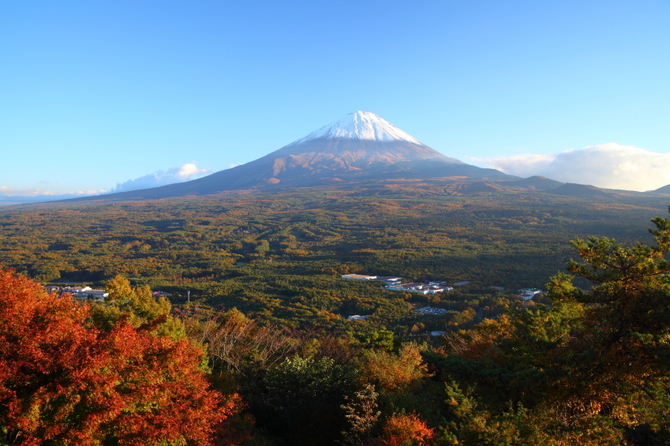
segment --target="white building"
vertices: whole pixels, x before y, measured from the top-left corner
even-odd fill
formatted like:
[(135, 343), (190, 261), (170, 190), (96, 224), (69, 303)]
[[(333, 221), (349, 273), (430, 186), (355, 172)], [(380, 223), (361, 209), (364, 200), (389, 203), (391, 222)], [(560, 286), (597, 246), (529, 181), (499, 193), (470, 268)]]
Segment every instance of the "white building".
[(377, 276), (373, 276), (354, 274), (348, 274), (340, 276), (344, 279), (365, 280), (373, 280), (377, 279)]
[(520, 296), (523, 301), (527, 301), (531, 300), (534, 296), (538, 294), (542, 294), (543, 292), (542, 290), (535, 288), (526, 288), (519, 290)]
[(99, 290), (93, 289), (90, 287), (86, 286), (84, 287), (65, 287), (62, 291), (70, 294), (74, 297), (82, 299), (90, 299), (103, 300), (110, 295), (104, 290)]
[(441, 285), (420, 283), (409, 283), (405, 284), (399, 283), (389, 283), (385, 288), (392, 291), (406, 291), (419, 293), (424, 294), (433, 294), (442, 293), (446, 291), (452, 291), (454, 288)]
[(446, 309), (431, 307), (422, 307), (424, 308), (415, 309), (414, 311), (422, 315), (442, 315), (447, 313), (448, 312)]

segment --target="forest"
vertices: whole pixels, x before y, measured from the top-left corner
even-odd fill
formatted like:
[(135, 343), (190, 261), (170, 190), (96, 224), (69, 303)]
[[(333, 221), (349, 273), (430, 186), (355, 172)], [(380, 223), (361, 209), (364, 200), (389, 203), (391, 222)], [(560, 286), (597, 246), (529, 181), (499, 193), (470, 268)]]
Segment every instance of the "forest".
[[(668, 206), (656, 197), (618, 200), (533, 193), (508, 195), (445, 196), (384, 190), (339, 190), (330, 188), (269, 194), (253, 194), (134, 202), (62, 203), (5, 208), (0, 213), (0, 266), (4, 269), (0, 295), (5, 320), (0, 338), (0, 394), (4, 444), (134, 444), (359, 445), (668, 444), (670, 308), (667, 252), (670, 248), (670, 223), (662, 218)], [(403, 277), (403, 282), (470, 282), (445, 293), (428, 295), (385, 290), (382, 283), (342, 279), (350, 273)], [(89, 285), (106, 289), (110, 296), (102, 303), (45, 294), (41, 285)], [(179, 411), (201, 420), (196, 431), (177, 429), (174, 419)], [(113, 389), (92, 378), (101, 371), (118, 376), (155, 376), (147, 379), (117, 379)], [(74, 353), (86, 350), (80, 374), (55, 351)], [(27, 338), (40, 339), (39, 327), (50, 333), (57, 328), (71, 334), (68, 342), (55, 336), (26, 346)], [(529, 301), (520, 300), (517, 289), (532, 287), (546, 290)], [(192, 381), (184, 383), (164, 370), (169, 361)], [(65, 316), (54, 321), (43, 315), (45, 302)], [(117, 395), (107, 407), (88, 395)], [(413, 310), (428, 306), (447, 311), (425, 316)], [(109, 357), (110, 350), (132, 358), (119, 365)], [(134, 350), (123, 343), (124, 335), (151, 353)], [(24, 367), (17, 352), (33, 355)], [(194, 390), (176, 397), (177, 388)], [(40, 363), (55, 369), (42, 373)], [(85, 349), (92, 341), (100, 351)]]

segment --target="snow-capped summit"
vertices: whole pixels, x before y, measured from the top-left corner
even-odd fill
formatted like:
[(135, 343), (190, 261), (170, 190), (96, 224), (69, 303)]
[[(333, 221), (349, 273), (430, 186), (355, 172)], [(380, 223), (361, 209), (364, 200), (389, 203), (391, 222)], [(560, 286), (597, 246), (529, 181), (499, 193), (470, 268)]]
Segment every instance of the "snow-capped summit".
[(332, 139), (336, 138), (347, 139), (368, 140), (382, 142), (404, 141), (416, 144), (422, 143), (394, 125), (375, 114), (370, 112), (358, 111), (357, 112), (349, 114), (340, 120), (325, 126), (296, 141), (291, 145), (298, 144), (309, 140), (322, 139)]
[[(409, 161), (440, 159), (449, 163), (462, 163), (455, 159), (447, 157), (422, 143), (399, 128), (375, 114), (368, 112), (358, 111), (348, 115), (305, 136), (262, 158), (266, 160), (272, 159), (276, 166), (275, 174), (280, 173), (276, 169), (285, 169), (285, 166), (295, 164), (298, 156), (302, 165), (320, 169), (324, 168), (328, 170), (338, 169), (356, 170), (379, 162), (386, 163), (393, 163)], [(324, 163), (332, 165), (326, 168)], [(289, 161), (287, 157), (292, 157)]]

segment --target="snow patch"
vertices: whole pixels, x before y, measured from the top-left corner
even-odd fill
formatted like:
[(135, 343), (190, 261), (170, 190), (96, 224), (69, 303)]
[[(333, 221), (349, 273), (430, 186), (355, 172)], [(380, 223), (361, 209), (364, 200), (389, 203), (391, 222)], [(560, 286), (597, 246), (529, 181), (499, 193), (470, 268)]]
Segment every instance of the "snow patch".
[(346, 116), (338, 121), (325, 126), (294, 142), (291, 145), (317, 139), (346, 139), (369, 140), (381, 142), (386, 142), (403, 141), (421, 145), (422, 143), (394, 125), (375, 114), (370, 112), (357, 111)]

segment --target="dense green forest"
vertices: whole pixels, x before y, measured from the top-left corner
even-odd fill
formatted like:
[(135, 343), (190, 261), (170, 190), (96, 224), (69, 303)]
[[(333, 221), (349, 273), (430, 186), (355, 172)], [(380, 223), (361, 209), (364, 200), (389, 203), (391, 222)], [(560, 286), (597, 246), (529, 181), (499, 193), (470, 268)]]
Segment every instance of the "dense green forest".
[[(615, 201), (605, 198), (578, 198), (539, 193), (462, 196), (444, 196), (383, 189), (358, 191), (322, 190), (118, 203), (63, 203), (2, 209), (0, 213), (0, 264), (44, 284), (85, 284), (112, 289), (113, 302), (91, 303), (89, 320), (104, 333), (127, 321), (173, 339), (184, 337), (208, 355), (206, 370), (212, 385), (237, 407), (226, 406), (226, 426), (218, 430), (218, 444), (313, 445), (324, 444), (493, 444), (666, 444), (670, 439), (666, 419), (670, 414), (667, 373), (669, 307), (663, 253), (667, 251), (668, 227), (661, 219), (655, 242), (648, 222), (668, 209), (657, 197)], [(428, 295), (385, 290), (381, 283), (341, 279), (348, 273), (403, 277), (403, 281), (471, 282), (443, 294)], [(548, 288), (548, 292), (525, 303), (517, 296), (518, 288)], [(444, 309), (446, 314), (422, 316), (411, 310), (427, 306)], [(611, 237), (629, 247), (638, 242), (661, 248), (622, 248), (608, 241)], [(149, 290), (169, 292), (169, 300), (155, 300)], [(572, 246), (571, 239), (601, 237)], [(569, 260), (581, 256), (592, 269)], [(574, 280), (558, 273), (568, 270), (577, 276)], [(369, 316), (365, 320), (349, 321), (351, 315)], [(625, 300), (637, 294), (634, 306)]]
[[(431, 299), (431, 303), (452, 310), (463, 310), (465, 301), (481, 315), (484, 308), (497, 313), (510, 300), (504, 298), (524, 287), (542, 288), (553, 274), (564, 270), (567, 260), (575, 254), (568, 241), (577, 236), (602, 235), (625, 241), (638, 240), (650, 218), (663, 212), (662, 204), (650, 200), (648, 205), (602, 203), (548, 195), (529, 195), (469, 197), (406, 196), (406, 190), (394, 196), (388, 193), (332, 191), (274, 194), (211, 199), (179, 200), (93, 205), (52, 205), (43, 208), (5, 211), (0, 217), (0, 262), (43, 283), (57, 281), (99, 284), (121, 273), (135, 284), (172, 293), (173, 303), (184, 303), (189, 291), (191, 299), (221, 309), (236, 307), (247, 314), (294, 326), (343, 326), (342, 316), (356, 314), (373, 315), (372, 320), (399, 329), (413, 326), (409, 301), (416, 305), (427, 297), (382, 290), (380, 283), (353, 283), (340, 279), (341, 274), (354, 273), (402, 277), (404, 281), (436, 280), (449, 282), (470, 281), (471, 286)], [(494, 292), (491, 286), (504, 287), (508, 292)]]

